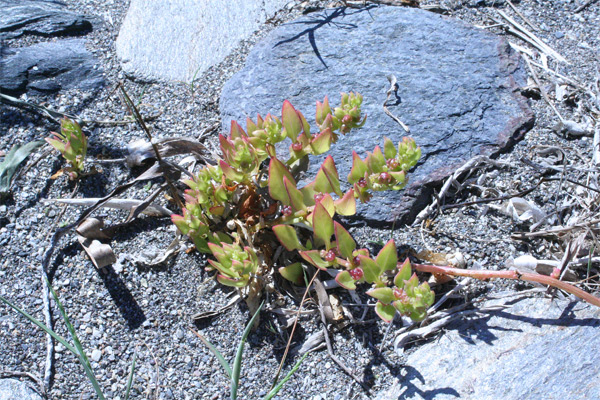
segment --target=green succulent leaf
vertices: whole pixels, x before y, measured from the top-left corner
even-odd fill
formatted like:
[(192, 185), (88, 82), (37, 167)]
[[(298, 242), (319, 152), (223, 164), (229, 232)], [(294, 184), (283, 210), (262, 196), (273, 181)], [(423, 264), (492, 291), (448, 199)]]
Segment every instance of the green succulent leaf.
[(378, 288), (374, 288), (367, 292), (367, 296), (368, 295), (377, 299), (383, 303), (386, 304), (390, 304), (394, 301), (396, 300), (393, 294), (393, 289), (389, 287), (380, 287)]
[(320, 203), (315, 205), (313, 216), (313, 225), (314, 235), (323, 241), (326, 245), (328, 250), (330, 247), (330, 239), (334, 232), (334, 226), (332, 218), (326, 208)]
[(315, 179), (315, 183), (314, 187), (316, 191), (324, 193), (328, 193), (335, 192), (340, 198), (342, 195), (342, 191), (341, 193), (338, 173), (333, 159), (331, 155), (325, 159), (320, 168)]
[(303, 199), (303, 203), (308, 206), (311, 206), (315, 204), (314, 197), (314, 195), (317, 193), (314, 189), (314, 181), (310, 183), (301, 188), (300, 191), (302, 193)]
[(349, 259), (352, 258), (352, 253), (356, 247), (356, 243), (350, 234), (342, 225), (337, 222), (334, 222), (334, 228), (338, 250), (342, 257)]
[(410, 279), (411, 273), (411, 267), (410, 260), (407, 258), (399, 269), (399, 271), (396, 275), (394, 279), (394, 285), (399, 288), (404, 288), (404, 281), (406, 281)]
[(222, 171), (226, 178), (236, 182), (242, 182), (244, 178), (244, 174), (240, 172), (233, 168), (223, 160), (219, 160), (219, 165)]
[(349, 272), (344, 270), (345, 271), (341, 271), (337, 274), (335, 279), (338, 284), (342, 287), (348, 290), (355, 290), (356, 288), (356, 282), (351, 276)]
[(301, 119), (296, 110), (288, 100), (285, 100), (283, 104), (282, 111), (282, 123), (285, 129), (286, 135), (294, 142), (296, 141), (297, 137), (303, 129), (303, 123)]
[(385, 137), (384, 140), (384, 155), (387, 160), (395, 158), (395, 157), (397, 153), (396, 147), (392, 141), (389, 138)]
[(283, 182), (284, 175), (295, 187), (296, 183), (290, 172), (282, 162), (275, 158), (271, 158), (269, 166), (269, 193), (272, 198), (281, 202), (286, 205), (291, 205), (291, 201)]
[(305, 210), (306, 206), (304, 203), (303, 195), (301, 191), (297, 189), (296, 185), (285, 176), (283, 178), (283, 184), (290, 202), (289, 206), (290, 205), (294, 211)]
[(374, 260), (367, 256), (359, 255), (360, 265), (363, 270), (364, 274), (364, 278), (368, 283), (372, 283), (378, 280), (380, 275), (382, 271)]
[(304, 276), (302, 264), (298, 262), (284, 267), (280, 267), (278, 270), (282, 277), (300, 286), (303, 282), (303, 276)]
[(320, 203), (327, 211), (332, 218), (335, 214), (335, 203), (333, 199), (330, 194), (326, 193), (321, 200)]
[(356, 214), (356, 200), (353, 189), (351, 189), (345, 193), (343, 197), (339, 199), (334, 202), (335, 210), (338, 214), (345, 216), (351, 216)]
[(377, 315), (384, 321), (388, 323), (389, 323), (393, 320), (396, 310), (394, 306), (388, 304), (384, 304), (379, 301), (376, 304), (375, 310)]
[(272, 229), (279, 241), (288, 251), (299, 250), (304, 250), (297, 236), (296, 230), (290, 225), (281, 224), (273, 226)]
[(228, 277), (224, 275), (218, 274), (217, 277), (217, 281), (222, 284), (226, 286), (239, 288), (247, 286), (249, 280), (245, 279), (236, 279)]
[(314, 155), (318, 155), (326, 152), (330, 149), (333, 138), (333, 134), (330, 128), (326, 128), (326, 129), (322, 131), (312, 139), (311, 143), (311, 147)]
[(394, 270), (397, 266), (398, 259), (397, 252), (394, 240), (389, 240), (387, 244), (381, 249), (376, 258), (376, 262), (382, 271), (389, 271)]
[(329, 263), (321, 258), (319, 250), (307, 250), (305, 251), (299, 251), (300, 256), (309, 263), (314, 266), (322, 270), (326, 270), (329, 266)]
[(385, 159), (382, 152), (380, 147), (376, 146), (371, 154), (369, 154), (366, 161), (371, 173), (378, 173), (383, 172), (383, 168), (386, 164)]
[(368, 170), (367, 164), (361, 159), (355, 151), (353, 151), (353, 160), (352, 167), (347, 179), (351, 183), (356, 183), (361, 178), (363, 178)]
[(408, 295), (408, 296), (413, 297), (414, 297), (415, 293), (415, 289), (416, 289), (419, 283), (418, 278), (415, 273), (413, 273), (409, 280), (405, 281), (405, 284), (404, 289)]

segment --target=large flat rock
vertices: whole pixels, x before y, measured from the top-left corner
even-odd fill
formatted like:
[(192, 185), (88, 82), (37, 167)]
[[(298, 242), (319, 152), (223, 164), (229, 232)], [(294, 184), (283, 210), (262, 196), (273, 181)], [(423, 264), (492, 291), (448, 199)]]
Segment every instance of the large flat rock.
[[(280, 115), (282, 102), (287, 98), (314, 123), (314, 102), (328, 95), (332, 106), (339, 102), (340, 91), (358, 91), (364, 95), (363, 109), (369, 116), (365, 127), (341, 139), (332, 150), (341, 177), (346, 177), (350, 169), (352, 149), (362, 156), (387, 136), (396, 142), (406, 135), (400, 126), (385, 114), (382, 107), (389, 84), (386, 76), (393, 74), (398, 79), (399, 90), (389, 109), (411, 128), (411, 134), (423, 150), (422, 160), (411, 174), (409, 186), (402, 192), (378, 192), (371, 202), (377, 207), (361, 206), (358, 213), (362, 218), (375, 223), (398, 221), (409, 222), (430, 199), (433, 185), (441, 181), (467, 160), (479, 154), (493, 155), (508, 148), (533, 126), (534, 117), (526, 101), (519, 93), (518, 87), (525, 84), (525, 73), (518, 57), (503, 39), (455, 20), (418, 9), (380, 6), (363, 9), (335, 9), (307, 15), (277, 28), (251, 51), (244, 68), (228, 81), (222, 92), (221, 107), (223, 129), (228, 130), (232, 119), (244, 122), (248, 116), (254, 119), (257, 113)], [(313, 174), (320, 164), (317, 160), (311, 166)]]
[(0, 39), (15, 38), (27, 34), (50, 37), (50, 36), (77, 35), (89, 32), (92, 28), (92, 23), (90, 19), (82, 15), (69, 11), (63, 2), (47, 0), (0, 0)]
[(54, 42), (45, 42), (22, 48), (16, 48), (0, 47), (0, 91), (13, 95), (19, 95), (27, 91), (35, 93), (54, 93), (62, 89), (70, 89), (74, 88), (89, 90), (96, 89), (104, 85), (104, 79), (96, 59), (85, 47), (85, 39), (65, 39)]
[(120, 31), (116, 44), (116, 51), (125, 72), (140, 80), (188, 81), (211, 66), (219, 63), (244, 39), (250, 36), (269, 17), (288, 3), (288, 0), (202, 0), (180, 0), (158, 1), (131, 0), (129, 9)]
[[(508, 303), (509, 308), (486, 315), (456, 321), (446, 328), (440, 338), (421, 345), (407, 357), (402, 378), (388, 389), (375, 396), (374, 400), (417, 399), (447, 400), (452, 399), (470, 400), (581, 399), (600, 399), (600, 366), (596, 349), (600, 347), (600, 310), (583, 302), (553, 301), (538, 298), (517, 300)], [(493, 305), (501, 301), (493, 300), (483, 305)]]

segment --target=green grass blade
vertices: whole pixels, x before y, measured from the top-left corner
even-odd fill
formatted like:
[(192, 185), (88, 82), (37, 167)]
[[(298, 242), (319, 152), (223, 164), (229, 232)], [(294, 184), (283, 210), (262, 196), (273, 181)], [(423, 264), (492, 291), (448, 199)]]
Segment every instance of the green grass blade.
[(300, 360), (298, 360), (294, 366), (286, 376), (262, 399), (265, 400), (269, 400), (273, 398), (281, 389), (283, 386), (292, 376), (298, 369), (303, 361), (308, 356), (309, 352), (307, 352), (302, 356)]
[(77, 350), (76, 354), (85, 371), (85, 372), (93, 387), (97, 395), (100, 400), (105, 400), (105, 398), (94, 374), (90, 363), (76, 334), (76, 332), (67, 315), (56, 293), (48, 281), (47, 280), (48, 287), (54, 298), (63, 319), (71, 336)]
[(231, 379), (231, 400), (237, 400), (237, 392), (239, 384), (239, 379), (241, 370), (241, 366), (243, 353), (245, 343), (248, 336), (255, 320), (258, 316), (264, 304), (264, 300), (260, 305), (243, 332), (242, 338), (238, 347), (236, 355), (233, 366), (233, 369)]
[(232, 374), (232, 370), (229, 364), (221, 353), (217, 349), (216, 347), (205, 338), (198, 332), (195, 332), (204, 345), (208, 347), (209, 349), (215, 356), (225, 371), (228, 378), (231, 379)]
[(15, 305), (2, 296), (0, 296), (0, 301), (6, 304), (20, 314), (27, 318), (31, 322), (37, 326), (45, 332), (50, 335), (56, 340), (64, 346), (70, 351), (76, 355), (77, 355), (77, 350), (69, 343), (65, 339), (48, 328), (46, 325)]
[(134, 374), (136, 362), (137, 355), (138, 354), (134, 353), (130, 372), (126, 388), (124, 399), (127, 400), (129, 399), (130, 392), (131, 386), (132, 388)]

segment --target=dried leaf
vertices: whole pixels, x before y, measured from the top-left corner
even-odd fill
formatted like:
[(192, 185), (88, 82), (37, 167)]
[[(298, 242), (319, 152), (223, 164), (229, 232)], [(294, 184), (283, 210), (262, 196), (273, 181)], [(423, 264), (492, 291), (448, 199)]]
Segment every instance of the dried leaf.
[(318, 303), (319, 301), (319, 306), (322, 310), (328, 323), (334, 323), (334, 317), (332, 307), (327, 293), (321, 281), (317, 278), (314, 282), (314, 287), (317, 293)]
[[(201, 160), (208, 150), (194, 138), (182, 137), (176, 137), (174, 138), (166, 138), (154, 142), (157, 146), (161, 157), (169, 157), (177, 155), (190, 154), (194, 155)], [(127, 156), (126, 161), (129, 167), (139, 166), (149, 159), (157, 159), (152, 144), (146, 140), (142, 139), (128, 144), (127, 149), (129, 156)]]
[[(145, 202), (143, 200), (133, 199), (112, 198), (103, 203), (100, 207), (110, 208), (131, 211)], [(98, 198), (86, 198), (82, 199), (46, 199), (45, 202), (55, 202), (65, 204), (80, 206), (90, 206), (97, 203), (102, 199)], [(142, 211), (143, 214), (156, 217), (162, 217), (169, 216), (174, 213), (161, 205), (152, 204)]]
[(102, 221), (94, 218), (88, 218), (79, 225), (76, 230), (78, 240), (96, 268), (100, 269), (117, 261), (116, 256), (109, 245), (101, 243), (97, 238), (107, 238), (107, 235), (103, 231), (104, 225)]
[(547, 215), (544, 211), (531, 202), (519, 197), (514, 197), (509, 200), (502, 206), (501, 211), (510, 216), (516, 221), (523, 222), (531, 219), (533, 223), (537, 223), (546, 219)]

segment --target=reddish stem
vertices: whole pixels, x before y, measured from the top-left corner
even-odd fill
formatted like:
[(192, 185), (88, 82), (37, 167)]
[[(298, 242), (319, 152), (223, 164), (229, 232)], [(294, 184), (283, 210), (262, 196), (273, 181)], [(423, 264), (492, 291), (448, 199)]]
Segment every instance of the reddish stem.
[(570, 284), (548, 276), (530, 273), (524, 273), (513, 270), (500, 271), (480, 270), (469, 270), (461, 269), (445, 266), (439, 266), (419, 264), (411, 264), (417, 271), (443, 275), (469, 277), (480, 280), (495, 279), (506, 279), (527, 281), (540, 283), (540, 284), (552, 286), (574, 295), (593, 305), (600, 307), (600, 298), (584, 291)]

